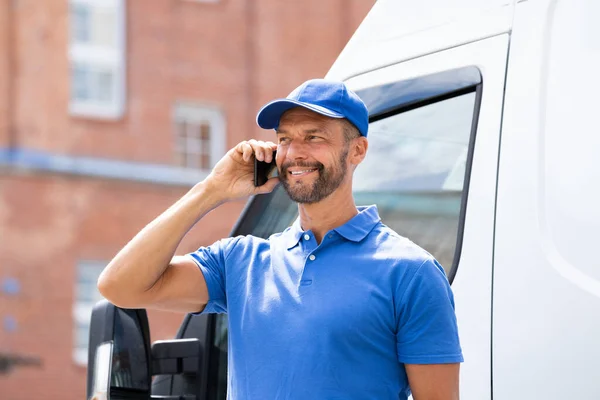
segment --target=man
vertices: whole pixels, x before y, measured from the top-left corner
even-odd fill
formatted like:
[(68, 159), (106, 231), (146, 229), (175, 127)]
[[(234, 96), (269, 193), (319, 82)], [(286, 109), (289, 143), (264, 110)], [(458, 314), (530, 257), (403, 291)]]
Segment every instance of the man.
[[(462, 360), (451, 289), (441, 266), (430, 254), (381, 223), (375, 206), (357, 208), (352, 197), (352, 174), (367, 154), (368, 112), (360, 98), (342, 83), (311, 79), (286, 97), (263, 106), (256, 119), (264, 129), (276, 129), (277, 143), (252, 140), (240, 143), (220, 160), (209, 175), (139, 233), (114, 258), (99, 278), (99, 291), (117, 306), (131, 308), (156, 308), (187, 312), (228, 313), (230, 345), (228, 395), (229, 399), (406, 399), (412, 389), (414, 400), (458, 400), (459, 364)], [(293, 226), (266, 239), (249, 236), (226, 238), (186, 256), (173, 256), (176, 248), (186, 233), (208, 212), (226, 201), (272, 191), (280, 180), (291, 199), (298, 203), (299, 217)], [(257, 189), (253, 185), (253, 158), (270, 163), (275, 149), (279, 175)]]

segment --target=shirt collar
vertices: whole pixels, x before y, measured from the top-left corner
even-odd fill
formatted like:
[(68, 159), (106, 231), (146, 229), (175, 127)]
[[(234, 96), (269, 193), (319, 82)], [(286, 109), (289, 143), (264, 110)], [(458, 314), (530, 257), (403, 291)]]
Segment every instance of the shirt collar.
[[(358, 242), (364, 239), (380, 220), (376, 204), (369, 206), (361, 206), (357, 207), (358, 213), (342, 226), (332, 229), (346, 239), (350, 241)], [(289, 249), (297, 245), (304, 231), (302, 229), (299, 216), (292, 225), (283, 233), (287, 248)]]
[(290, 227), (286, 230), (283, 233), (284, 240), (286, 244), (287, 249), (290, 249), (296, 245), (297, 245), (303, 233), (300, 222), (299, 216)]

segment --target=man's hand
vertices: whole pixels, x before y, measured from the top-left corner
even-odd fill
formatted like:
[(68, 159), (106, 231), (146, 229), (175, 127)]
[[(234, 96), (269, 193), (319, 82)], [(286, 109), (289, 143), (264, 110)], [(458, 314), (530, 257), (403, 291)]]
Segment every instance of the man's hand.
[(427, 365), (409, 364), (405, 364), (405, 366), (412, 395), (414, 400), (459, 400), (459, 372), (460, 364), (456, 363), (454, 364), (433, 364)]
[(254, 187), (254, 158), (260, 161), (269, 162), (273, 161), (273, 152), (277, 149), (277, 145), (272, 142), (265, 142), (252, 139), (252, 140), (240, 142), (237, 146), (228, 151), (226, 155), (217, 163), (210, 174), (205, 181), (210, 188), (210, 190), (220, 194), (223, 202), (246, 197), (251, 195), (267, 193), (271, 192), (276, 186), (279, 181), (278, 177), (271, 178), (263, 185), (259, 187)]

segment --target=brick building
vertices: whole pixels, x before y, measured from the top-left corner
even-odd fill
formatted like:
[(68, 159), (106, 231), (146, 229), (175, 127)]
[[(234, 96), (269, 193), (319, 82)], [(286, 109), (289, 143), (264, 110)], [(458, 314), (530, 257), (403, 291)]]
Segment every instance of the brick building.
[[(41, 367), (18, 368), (0, 377), (0, 399), (13, 400), (47, 399), (78, 399), (85, 398), (86, 350), (90, 308), (99, 297), (94, 283), (102, 268), (133, 235), (206, 175), (212, 165), (236, 142), (252, 137), (269, 138), (271, 133), (259, 130), (254, 123), (257, 110), (266, 101), (286, 94), (305, 79), (323, 76), (375, 0), (0, 0), (0, 352), (39, 357)], [(227, 235), (244, 203), (240, 202), (224, 205), (207, 216), (185, 239), (178, 252), (187, 252)], [(183, 315), (150, 312), (153, 340), (174, 336)]]

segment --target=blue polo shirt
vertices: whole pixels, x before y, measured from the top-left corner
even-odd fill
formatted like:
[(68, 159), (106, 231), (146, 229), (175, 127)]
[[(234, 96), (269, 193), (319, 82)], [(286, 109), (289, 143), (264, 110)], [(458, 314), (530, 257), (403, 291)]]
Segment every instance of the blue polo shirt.
[(203, 313), (227, 313), (229, 324), (228, 399), (284, 400), (329, 399), (406, 399), (410, 393), (404, 364), (454, 363), (463, 361), (458, 335), (453, 296), (443, 269), (431, 255), (381, 222), (376, 206), (358, 207), (359, 213), (345, 224), (328, 232), (318, 246), (312, 231), (303, 230), (298, 219), (291, 227), (266, 239), (249, 236), (226, 238), (190, 254), (205, 276), (210, 299)]

